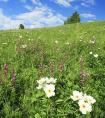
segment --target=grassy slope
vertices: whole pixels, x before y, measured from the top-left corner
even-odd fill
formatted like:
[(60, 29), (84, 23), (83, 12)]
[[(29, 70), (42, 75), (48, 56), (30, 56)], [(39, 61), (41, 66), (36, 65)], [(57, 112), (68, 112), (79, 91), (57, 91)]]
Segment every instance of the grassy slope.
[(48, 44), (48, 42), (51, 46), (52, 47), (53, 42), (56, 40), (60, 41), (60, 44), (63, 45), (67, 41), (71, 42), (75, 42), (80, 40), (80, 37), (82, 37), (84, 41), (89, 41), (94, 35), (97, 39), (98, 46), (99, 45), (100, 45), (104, 43), (105, 27), (105, 23), (104, 21), (102, 22), (85, 23), (79, 24), (68, 25), (52, 28), (47, 28), (31, 30), (25, 30), (21, 31), (17, 30), (16, 32), (16, 30), (10, 31), (1, 31), (0, 34), (0, 44), (4, 43), (8, 41), (9, 46), (8, 44), (7, 50), (10, 46), (11, 49), (11, 44), (16, 42), (19, 38), (19, 35), (22, 35), (24, 40), (27, 42), (28, 39), (30, 38), (38, 41), (39, 40), (43, 41)]
[[(17, 78), (21, 78), (23, 74), (25, 79), (27, 75), (27, 74), (24, 73), (30, 70), (34, 67), (35, 67), (38, 75), (37, 79), (39, 79), (39, 77), (46, 76), (54, 75), (56, 77), (60, 79), (62, 78), (63, 79), (58, 81), (63, 81), (65, 85), (65, 89), (61, 88), (60, 88), (62, 92), (59, 96), (60, 99), (67, 99), (67, 98), (73, 90), (78, 89), (78, 90), (82, 90), (82, 89), (96, 98), (98, 102), (96, 105), (95, 111), (92, 116), (96, 118), (103, 116), (101, 117), (103, 118), (104, 114), (104, 106), (102, 106), (105, 102), (103, 99), (105, 97), (104, 92), (105, 74), (105, 20), (100, 22), (84, 23), (61, 26), (53, 28), (48, 28), (28, 30), (21, 30), (1, 31), (0, 34), (0, 60), (1, 70), (2, 72), (3, 64), (8, 63), (11, 71), (14, 68), (19, 75), (21, 75)], [(80, 60), (81, 54), (85, 62), (84, 66), (84, 70), (89, 74), (89, 79), (85, 86), (85, 87), (82, 88), (80, 84), (80, 79), (81, 79), (79, 75), (80, 71)], [(88, 53), (91, 51), (95, 54), (99, 55), (98, 59), (94, 58), (93, 56)], [(72, 111), (68, 111), (69, 106), (64, 106), (66, 116), (68, 112), (74, 112)], [(94, 36), (96, 41), (95, 45), (90, 44), (90, 40), (94, 40)], [(54, 70), (55, 71), (51, 72), (50, 64), (53, 63), (54, 69)], [(22, 49), (21, 46), (24, 44), (28, 45), (26, 49)], [(64, 111), (61, 110), (62, 106), (62, 105), (58, 108), (62, 115)], [(60, 66), (63, 66), (63, 70), (58, 68), (60, 68)], [(39, 68), (42, 64), (43, 68), (43, 69)], [(21, 34), (22, 38), (18, 38)], [(68, 45), (65, 43), (69, 42), (70, 44)], [(97, 112), (97, 116), (94, 116), (94, 113), (96, 114)], [(58, 41), (58, 44), (55, 43), (55, 41)], [(64, 92), (66, 88), (67, 92)], [(8, 44), (3, 44), (3, 43), (7, 43)]]

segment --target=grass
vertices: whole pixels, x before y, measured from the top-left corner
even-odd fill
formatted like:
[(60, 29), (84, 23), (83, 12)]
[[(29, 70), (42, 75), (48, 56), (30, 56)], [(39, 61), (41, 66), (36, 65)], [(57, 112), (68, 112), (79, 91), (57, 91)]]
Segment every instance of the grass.
[[(50, 28), (17, 30), (0, 31), (0, 84), (1, 82), (0, 89), (0, 114), (1, 118), (84, 118), (82, 117), (89, 118), (104, 118), (105, 114), (105, 53), (105, 21), (99, 21), (95, 22), (75, 24), (56, 27)], [(90, 114), (86, 115), (82, 115), (80, 111), (78, 106), (70, 99), (70, 96), (74, 90), (82, 91), (85, 93), (89, 94), (95, 98), (97, 102), (94, 105), (93, 110)], [(44, 93), (44, 92), (36, 89), (37, 85), (36, 79), (37, 81), (42, 77), (47, 77), (52, 77), (57, 78), (56, 91), (56, 96), (48, 99)], [(16, 74), (16, 80), (11, 82), (13, 72), (14, 70)], [(4, 66), (6, 63), (8, 66), (7, 74), (6, 76)], [(95, 54), (99, 54), (97, 58), (94, 57)], [(82, 75), (81, 77), (81, 73), (85, 73), (85, 77)], [(90, 54), (91, 51), (94, 54)]]

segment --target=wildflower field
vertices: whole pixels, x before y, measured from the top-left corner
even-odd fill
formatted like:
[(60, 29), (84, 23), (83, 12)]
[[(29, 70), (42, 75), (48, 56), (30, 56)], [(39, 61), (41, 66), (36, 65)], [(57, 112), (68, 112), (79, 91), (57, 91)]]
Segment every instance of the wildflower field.
[(105, 21), (96, 21), (98, 22), (85, 23), (66, 25), (57, 27), (49, 28), (36, 29), (28, 30), (30, 29), (20, 30), (16, 30), (0, 31), (0, 118), (105, 118)]

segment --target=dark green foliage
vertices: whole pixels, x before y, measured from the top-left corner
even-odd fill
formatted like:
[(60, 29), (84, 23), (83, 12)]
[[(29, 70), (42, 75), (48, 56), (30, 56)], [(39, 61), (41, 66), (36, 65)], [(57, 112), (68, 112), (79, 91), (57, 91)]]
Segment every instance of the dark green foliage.
[(19, 27), (19, 29), (24, 29), (25, 28), (23, 24), (20, 24)]
[(67, 19), (64, 23), (65, 24), (66, 24), (79, 23), (80, 21), (80, 16), (78, 12), (74, 12), (72, 16), (68, 18)]

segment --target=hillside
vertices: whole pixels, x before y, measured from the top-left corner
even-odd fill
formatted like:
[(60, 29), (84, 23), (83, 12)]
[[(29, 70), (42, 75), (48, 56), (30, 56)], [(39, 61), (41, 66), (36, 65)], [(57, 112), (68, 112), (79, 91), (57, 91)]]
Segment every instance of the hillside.
[[(77, 24), (73, 24), (62, 26), (49, 28), (35, 29), (16, 30), (0, 31), (0, 85), (1, 83), (0, 90), (0, 115), (3, 118), (48, 118), (81, 118), (85, 117), (79, 110), (78, 105), (75, 104), (70, 97), (70, 96), (74, 90), (82, 91), (92, 96), (96, 99), (96, 103), (93, 105), (92, 112), (87, 115), (86, 118), (104, 118), (105, 116), (105, 55), (105, 21), (98, 21), (96, 22), (83, 23)], [(46, 96), (43, 91), (37, 89), (37, 81), (42, 77), (52, 77), (57, 78), (56, 89), (55, 96), (49, 99)], [(14, 80), (13, 78), (13, 74), (15, 74)]]

